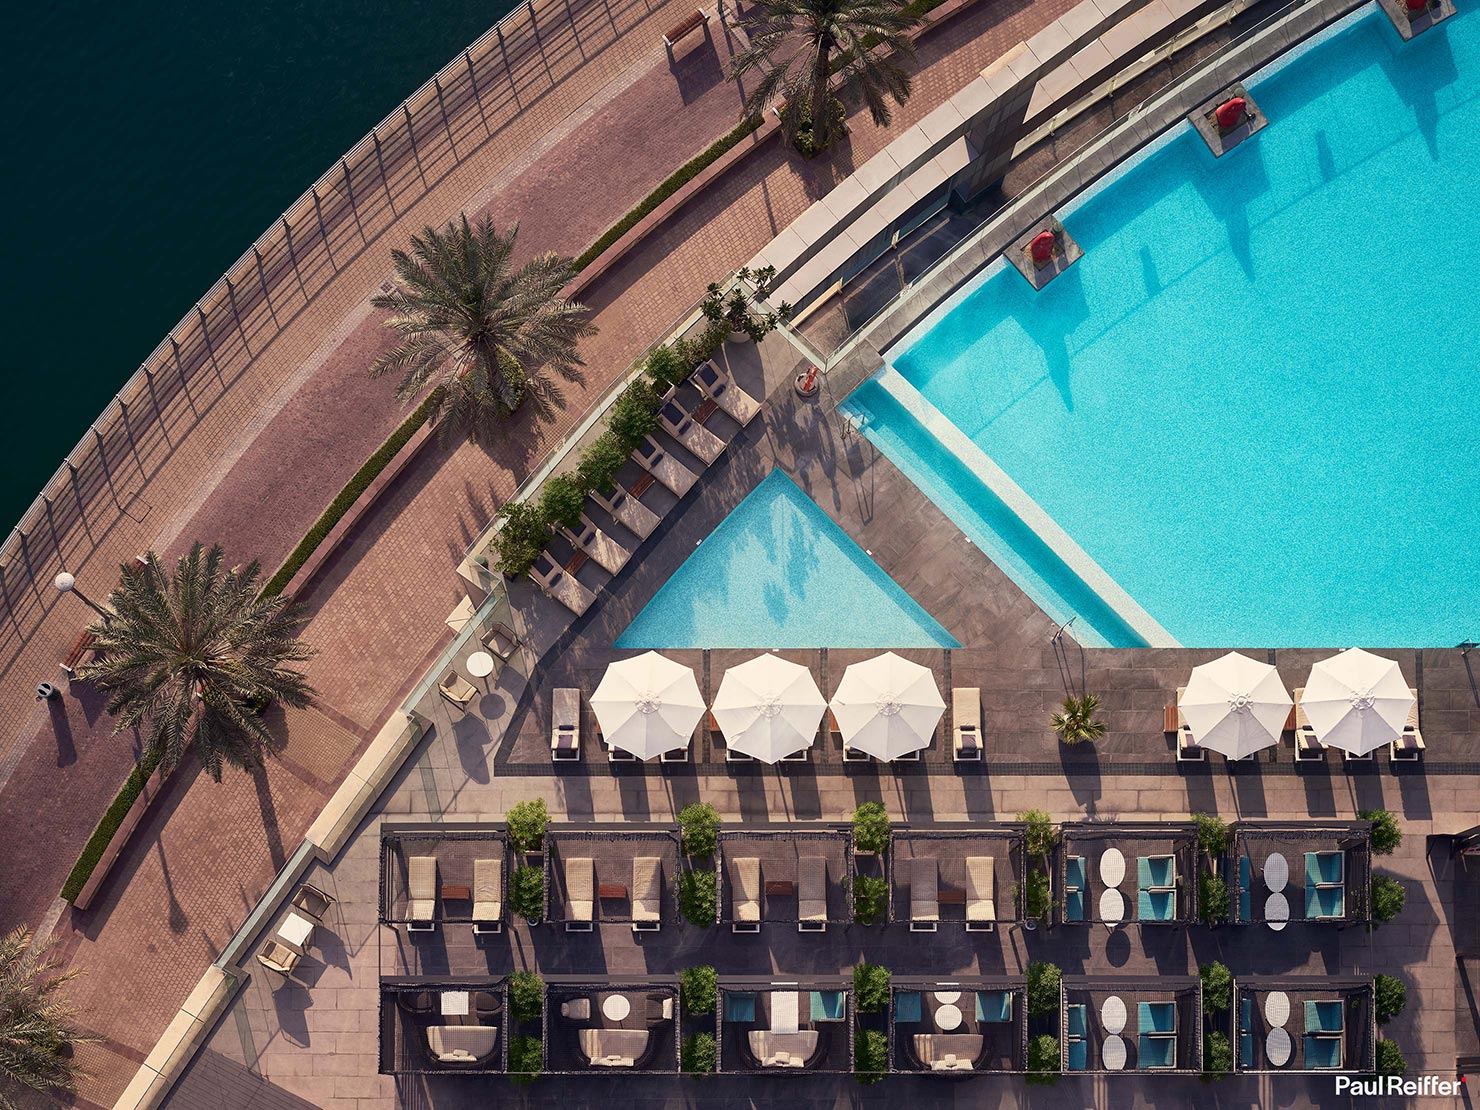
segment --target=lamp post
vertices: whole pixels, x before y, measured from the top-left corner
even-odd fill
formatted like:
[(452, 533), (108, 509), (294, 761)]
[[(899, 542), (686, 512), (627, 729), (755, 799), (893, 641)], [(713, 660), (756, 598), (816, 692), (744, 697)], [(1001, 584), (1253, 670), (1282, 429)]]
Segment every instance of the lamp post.
[(74, 594), (101, 617), (105, 624), (109, 622), (111, 614), (89, 598), (77, 587), (75, 576), (68, 572), (64, 571), (56, 576), (53, 583), (54, 587), (61, 593), (65, 594), (70, 593)]

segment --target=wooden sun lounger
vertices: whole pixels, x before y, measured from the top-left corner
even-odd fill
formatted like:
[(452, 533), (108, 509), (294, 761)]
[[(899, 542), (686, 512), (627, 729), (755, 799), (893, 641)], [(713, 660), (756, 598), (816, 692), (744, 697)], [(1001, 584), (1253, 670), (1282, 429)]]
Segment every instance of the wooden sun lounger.
[(615, 520), (641, 539), (647, 539), (661, 522), (660, 517), (640, 501), (637, 496), (617, 485), (609, 497), (596, 490), (589, 496)]
[(749, 423), (760, 411), (760, 403), (743, 390), (711, 360), (707, 360), (696, 368), (691, 379), (700, 391), (712, 400), (733, 419), (743, 426)]
[(643, 443), (635, 451), (633, 456), (639, 464), (679, 498), (684, 497), (697, 481), (697, 475), (675, 459), (650, 436), (646, 436)]
[(588, 554), (595, 562), (610, 574), (617, 575), (631, 558), (631, 553), (582, 514), (578, 531), (562, 527), (562, 532), (574, 546)]
[(595, 600), (594, 593), (556, 563), (547, 552), (543, 552), (528, 573), (546, 595), (566, 606), (576, 616), (583, 615)]
[(725, 444), (712, 432), (698, 423), (691, 414), (682, 409), (670, 391), (669, 396), (660, 407), (659, 416), (663, 429), (693, 454), (707, 464), (712, 464), (724, 450)]

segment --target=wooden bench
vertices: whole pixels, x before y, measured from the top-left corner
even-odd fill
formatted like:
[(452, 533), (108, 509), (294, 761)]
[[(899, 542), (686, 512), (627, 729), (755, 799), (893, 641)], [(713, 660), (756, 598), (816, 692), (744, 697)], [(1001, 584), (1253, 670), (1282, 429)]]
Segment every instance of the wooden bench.
[(666, 32), (663, 37), (664, 46), (671, 50), (680, 40), (692, 32), (705, 26), (707, 22), (707, 17), (701, 9), (696, 9), (692, 15)]
[(652, 487), (655, 481), (653, 475), (649, 472), (644, 471), (632, 484), (627, 491), (633, 498), (640, 498), (642, 494)]
[(938, 892), (937, 899), (938, 904), (945, 905), (964, 905), (966, 901), (966, 890), (942, 887)]
[(471, 888), (466, 885), (457, 885), (443, 884), (440, 889), (442, 901), (471, 901)]
[(95, 641), (95, 637), (90, 631), (84, 630), (62, 661), (61, 665), (64, 671), (70, 676), (74, 675), (77, 667), (90, 650)]

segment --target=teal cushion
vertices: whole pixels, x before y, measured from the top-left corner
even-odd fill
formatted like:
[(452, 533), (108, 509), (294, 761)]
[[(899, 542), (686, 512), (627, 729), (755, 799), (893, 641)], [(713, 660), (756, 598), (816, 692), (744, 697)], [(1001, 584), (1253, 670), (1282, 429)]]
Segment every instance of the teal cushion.
[(755, 1022), (755, 995), (750, 993), (725, 993), (725, 1020), (735, 1022)]
[(1238, 861), (1239, 891), (1239, 920), (1246, 922), (1252, 920), (1251, 903), (1251, 862), (1248, 856), (1240, 856)]
[(1075, 856), (1069, 858), (1066, 865), (1066, 885), (1070, 888), (1081, 891), (1086, 887), (1085, 872), (1085, 862), (1084, 857)]
[(1073, 1037), (1084, 1037), (1086, 1033), (1086, 1007), (1081, 1004), (1068, 1006), (1068, 1020), (1067, 1024), (1069, 1035)]
[(1340, 1001), (1329, 1000), (1325, 1001), (1305, 1001), (1305, 1032), (1341, 1032), (1344, 1027), (1344, 1008)]
[(1173, 891), (1143, 891), (1138, 894), (1138, 920), (1167, 922), (1175, 919), (1176, 899)]
[(1065, 922), (1082, 922), (1084, 918), (1084, 895), (1082, 891), (1066, 892), (1064, 911)]
[(1144, 1036), (1138, 1037), (1137, 1054), (1137, 1068), (1174, 1068), (1176, 1063), (1176, 1038), (1164, 1036)]
[(977, 1017), (979, 1021), (990, 1023), (1010, 1022), (1012, 1018), (1012, 994), (1007, 991), (979, 991), (976, 995), (976, 1005)]
[(1304, 1038), (1304, 1066), (1308, 1069), (1336, 1069), (1342, 1066), (1342, 1041), (1340, 1037), (1323, 1035), (1319, 1036), (1307, 1034)]
[(845, 994), (841, 991), (829, 991), (819, 992), (815, 991), (811, 993), (810, 1010), (812, 1022), (842, 1020), (845, 1015)]
[(1069, 1042), (1068, 1049), (1068, 1070), (1073, 1071), (1083, 1071), (1087, 1069), (1088, 1063), (1088, 1045), (1083, 1039)]
[(901, 991), (895, 994), (895, 1021), (902, 1023), (915, 1023), (921, 1021), (921, 994), (917, 991)]
[(1176, 1008), (1174, 1003), (1168, 1002), (1153, 1003), (1141, 1002), (1138, 1006), (1138, 1029), (1140, 1033), (1174, 1033), (1176, 1026)]

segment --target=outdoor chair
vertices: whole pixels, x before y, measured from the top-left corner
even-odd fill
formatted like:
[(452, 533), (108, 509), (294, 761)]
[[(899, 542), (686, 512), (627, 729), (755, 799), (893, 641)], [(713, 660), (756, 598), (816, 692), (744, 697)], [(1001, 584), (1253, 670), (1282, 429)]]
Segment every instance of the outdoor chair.
[(560, 1003), (560, 1011), (562, 1018), (572, 1021), (580, 1022), (589, 1021), (591, 1016), (591, 1001), (589, 997), (582, 997)]
[(695, 368), (691, 380), (704, 395), (715, 402), (719, 408), (742, 426), (747, 425), (760, 411), (760, 403), (735, 384), (732, 378), (718, 367), (712, 360), (707, 360)]
[(732, 899), (734, 922), (731, 930), (735, 933), (756, 933), (760, 932), (761, 910), (761, 866), (759, 858), (744, 857), (734, 859), (732, 869), (734, 884)]
[(1306, 904), (1305, 915), (1307, 919), (1338, 919), (1344, 917), (1344, 853), (1339, 851), (1305, 852), (1305, 864), (1306, 882), (1305, 886)]
[(256, 957), (266, 967), (286, 977), (291, 975), (301, 960), (303, 953), (299, 950), (278, 939), (269, 940)]
[(647, 539), (660, 523), (660, 518), (634, 495), (620, 486), (615, 486), (610, 494), (604, 494), (600, 491), (592, 491), (590, 497), (615, 520), (640, 539)]
[(311, 884), (303, 883), (295, 893), (290, 904), (295, 910), (320, 922), (330, 907), (335, 903), (335, 899)]
[(1137, 1067), (1141, 1069), (1172, 1069), (1176, 1067), (1176, 1005), (1170, 1002), (1153, 1003), (1141, 1002), (1138, 1007)]
[(592, 1067), (623, 1068), (634, 1068), (646, 1051), (650, 1036), (646, 1030), (634, 1029), (602, 1029), (588, 1028), (579, 1031), (578, 1038), (581, 1050)]
[(649, 1026), (654, 1027), (674, 1020), (675, 1002), (673, 995), (669, 994), (654, 995), (648, 995), (648, 1001), (646, 1018)]
[(995, 857), (966, 857), (965, 862), (967, 883), (966, 898), (966, 930), (971, 931), (994, 931), (997, 916), (995, 906)]
[(440, 1063), (467, 1066), (475, 1066), (486, 1061), (494, 1055), (498, 1041), (498, 1030), (496, 1026), (468, 1025), (440, 1025), (427, 1027), (428, 1047), (432, 1056)]
[(566, 910), (567, 918), (565, 927), (568, 932), (584, 931), (589, 932), (594, 928), (595, 890), (595, 871), (593, 859), (586, 857), (567, 858), (564, 865)]
[(895, 1025), (919, 1023), (922, 1019), (922, 1004), (921, 993), (916, 990), (900, 990), (894, 993), (894, 1002), (893, 1011)]
[(551, 758), (553, 762), (579, 761), (581, 757), (580, 738), (581, 694), (578, 688), (556, 688), (552, 694), (551, 744)]
[(1067, 1007), (1066, 1020), (1066, 1043), (1067, 1071), (1086, 1071), (1088, 1067), (1087, 1008), (1082, 1004), (1075, 1004)]
[(828, 914), (827, 897), (827, 866), (825, 857), (800, 857), (798, 868), (798, 932), (822, 932), (826, 930)]
[(435, 856), (413, 856), (408, 859), (408, 891), (409, 903), (408, 914), (409, 922), (408, 929), (414, 931), (430, 931), (436, 928), (436, 906), (438, 891), (438, 863)]
[(519, 637), (508, 626), (501, 622), (494, 622), (483, 639), (483, 643), (489, 652), (502, 662), (508, 662), (521, 644)]
[(981, 761), (983, 757), (981, 696), (979, 688), (953, 688), (952, 694), (953, 726), (953, 759), (959, 762), (970, 761)]
[(1176, 884), (1175, 857), (1167, 855), (1148, 857), (1138, 857), (1138, 920), (1164, 923), (1174, 921), (1176, 914)]
[(1305, 1001), (1305, 1035), (1303, 1045), (1304, 1064), (1307, 1070), (1327, 1070), (1341, 1068), (1344, 1057), (1344, 1003), (1340, 1000)]
[(990, 1024), (1012, 1023), (1013, 1005), (1013, 992), (1006, 990), (976, 991), (976, 1014), (979, 1021)]
[(712, 432), (700, 424), (680, 406), (675, 397), (675, 391), (670, 389), (659, 410), (659, 417), (662, 428), (696, 457), (706, 464), (712, 464), (724, 450), (726, 444)]
[(472, 908), (473, 930), (475, 934), (494, 934), (502, 931), (503, 895), (502, 888), (503, 862), (500, 858), (474, 860), (474, 877), (472, 893)]
[(631, 898), (634, 932), (657, 931), (661, 929), (662, 860), (656, 857), (638, 857), (633, 860)]
[(939, 919), (939, 892), (937, 860), (933, 858), (915, 858), (910, 861), (909, 874), (910, 900), (910, 931), (921, 932), (936, 932)]
[(1304, 687), (1294, 689), (1293, 693), (1295, 722), (1295, 760), (1299, 763), (1324, 760), (1324, 748), (1316, 736), (1303, 707), (1302, 702)]
[(1419, 725), (1418, 704), (1417, 700), (1418, 692), (1416, 688), (1410, 688), (1410, 693), (1415, 699), (1407, 717), (1403, 731), (1389, 746), (1389, 754), (1391, 762), (1416, 762), (1421, 759), (1425, 746)]
[(466, 710), (473, 700), (477, 693), (476, 688), (464, 678), (454, 671), (445, 677), (439, 684), (439, 692), (447, 700), (462, 710)]
[(595, 600), (594, 593), (558, 564), (548, 552), (541, 552), (535, 563), (530, 569), (529, 574), (545, 595), (559, 602), (577, 616), (583, 615)]
[(985, 1039), (979, 1034), (937, 1034), (914, 1034), (912, 1041), (914, 1051), (922, 1066), (933, 1072), (969, 1072), (974, 1070), (974, 1062), (981, 1054)]
[(1186, 687), (1180, 687), (1176, 693), (1176, 703), (1166, 707), (1166, 723), (1170, 732), (1174, 726), (1177, 739), (1176, 759), (1180, 762), (1185, 761), (1206, 762), (1206, 750), (1195, 739), (1180, 706)]
[(1082, 922), (1084, 918), (1084, 904), (1086, 880), (1085, 858), (1081, 856), (1070, 856), (1066, 862), (1065, 873), (1065, 896), (1063, 913), (1065, 922)]
[(752, 1054), (762, 1068), (803, 1068), (816, 1052), (819, 1040), (819, 1032), (813, 1029), (785, 1033), (755, 1030), (749, 1031), (747, 1041)]
[(561, 532), (576, 548), (586, 553), (590, 558), (611, 575), (617, 575), (630, 559), (632, 553), (590, 521), (584, 513), (580, 516), (578, 529), (562, 528)]
[(685, 496), (697, 481), (697, 475), (666, 452), (649, 434), (634, 451), (633, 458), (658, 481), (680, 499)]

